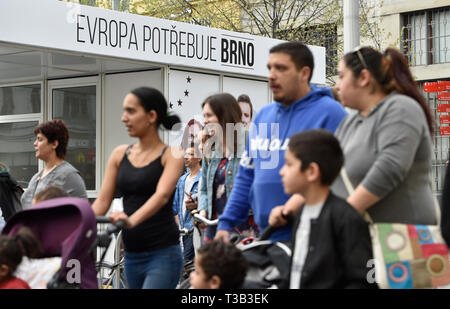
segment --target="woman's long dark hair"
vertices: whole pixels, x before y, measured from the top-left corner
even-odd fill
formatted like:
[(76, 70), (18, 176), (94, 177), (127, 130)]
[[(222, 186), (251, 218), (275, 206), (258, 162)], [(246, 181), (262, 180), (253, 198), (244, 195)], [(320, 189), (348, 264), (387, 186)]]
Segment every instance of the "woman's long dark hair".
[(242, 112), (239, 105), (236, 100), (231, 94), (227, 93), (218, 94), (212, 95), (206, 98), (202, 104), (202, 110), (207, 103), (218, 119), (220, 125), (222, 129), (226, 143), (233, 141), (234, 145), (234, 152), (236, 153), (238, 149), (238, 141), (237, 132), (233, 131), (233, 136), (227, 136), (227, 124), (235, 124), (242, 123)]
[(162, 93), (158, 90), (154, 88), (148, 87), (140, 87), (129, 92), (133, 94), (139, 99), (139, 102), (147, 112), (154, 110), (157, 114), (157, 125), (162, 124), (166, 129), (171, 130), (174, 125), (181, 122), (179, 117), (175, 115), (168, 115), (167, 108), (168, 110), (168, 105), (166, 100)]
[[(414, 80), (410, 71), (407, 58), (399, 51), (393, 48), (387, 48), (383, 54), (370, 47), (363, 47), (357, 51), (348, 53), (344, 56), (345, 65), (352, 71), (356, 79), (367, 64), (368, 69), (384, 93), (388, 94), (394, 90), (412, 98), (420, 105), (425, 115), (431, 136), (433, 132), (433, 119), (428, 105), (417, 84)], [(357, 53), (359, 52), (365, 63), (362, 62)]]

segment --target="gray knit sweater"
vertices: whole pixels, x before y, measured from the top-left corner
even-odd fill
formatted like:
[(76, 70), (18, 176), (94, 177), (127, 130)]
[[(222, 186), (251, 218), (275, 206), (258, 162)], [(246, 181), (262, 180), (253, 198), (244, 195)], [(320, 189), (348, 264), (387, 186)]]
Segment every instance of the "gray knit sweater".
[(77, 169), (74, 168), (71, 164), (66, 161), (64, 161), (50, 172), (46, 176), (40, 180), (38, 180), (43, 171), (41, 171), (35, 174), (30, 181), (28, 187), (23, 194), (21, 198), (22, 208), (26, 209), (30, 207), (35, 194), (49, 185), (58, 186), (65, 190), (69, 196), (74, 197), (87, 198), (85, 184)]
[[(428, 225), (436, 224), (436, 217), (430, 182), (430, 178), (432, 147), (430, 134), (424, 112), (416, 101), (407, 96), (396, 93), (392, 93), (374, 107), (366, 118), (357, 113), (352, 114), (343, 120), (336, 132), (336, 136), (339, 140), (343, 149), (345, 157), (345, 167), (354, 188), (361, 184), (370, 192), (382, 199), (369, 208), (369, 213), (375, 222), (382, 222), (420, 224)], [(333, 193), (345, 199), (348, 194), (340, 176), (332, 185)]]

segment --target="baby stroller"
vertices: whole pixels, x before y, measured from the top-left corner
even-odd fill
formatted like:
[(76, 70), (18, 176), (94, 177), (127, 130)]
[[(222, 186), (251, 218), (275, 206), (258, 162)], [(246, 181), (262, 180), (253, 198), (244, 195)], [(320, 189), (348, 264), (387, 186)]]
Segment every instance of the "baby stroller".
[(264, 230), (259, 239), (255, 240), (250, 238), (242, 240), (236, 247), (241, 250), (249, 266), (245, 280), (242, 287), (244, 289), (284, 289), (288, 288), (289, 281), (291, 250), (287, 245), (281, 242), (273, 242), (267, 239), (278, 229), (270, 226)]
[[(43, 251), (43, 257), (61, 256), (61, 265), (60, 269), (47, 284), (47, 288), (71, 288), (94, 289), (98, 287), (94, 258), (89, 251), (97, 235), (95, 216), (88, 201), (80, 198), (65, 197), (43, 201), (28, 209), (17, 213), (8, 221), (2, 233), (11, 236), (15, 235), (23, 225), (28, 227), (36, 236), (40, 240)], [(71, 275), (78, 265), (79, 275), (71, 277)], [(78, 276), (80, 280), (76, 280)]]

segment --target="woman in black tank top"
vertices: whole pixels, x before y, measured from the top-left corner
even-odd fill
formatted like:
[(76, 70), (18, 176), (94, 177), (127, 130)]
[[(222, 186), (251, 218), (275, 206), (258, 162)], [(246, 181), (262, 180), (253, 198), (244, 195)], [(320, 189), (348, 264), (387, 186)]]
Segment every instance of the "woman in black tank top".
[(129, 135), (140, 140), (134, 145), (121, 145), (114, 150), (109, 159), (100, 193), (93, 205), (93, 209), (96, 215), (105, 215), (108, 210), (117, 190), (123, 198), (124, 211), (111, 213), (110, 218), (113, 223), (121, 220), (125, 221), (125, 228), (123, 232), (123, 238), (125, 249), (125, 273), (128, 287), (133, 289), (148, 288), (168, 289), (175, 288), (180, 278), (182, 267), (182, 256), (179, 241), (179, 232), (172, 210), (173, 195), (177, 182), (181, 175), (183, 168), (183, 157), (181, 149), (166, 146), (159, 137), (158, 130), (160, 124), (169, 129), (180, 121), (178, 116), (167, 116), (167, 103), (163, 95), (157, 89), (142, 87), (132, 91), (124, 98), (122, 121), (126, 125)]

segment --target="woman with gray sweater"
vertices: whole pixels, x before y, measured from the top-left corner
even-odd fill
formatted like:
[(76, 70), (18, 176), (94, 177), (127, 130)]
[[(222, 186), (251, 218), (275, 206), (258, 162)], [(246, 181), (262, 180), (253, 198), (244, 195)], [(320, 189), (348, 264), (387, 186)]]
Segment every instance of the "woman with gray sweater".
[(21, 201), (23, 209), (29, 208), (32, 204), (33, 199), (36, 193), (48, 186), (57, 186), (65, 190), (69, 196), (83, 198), (87, 199), (85, 184), (78, 170), (65, 160), (66, 153), (69, 137), (68, 130), (64, 122), (59, 119), (55, 119), (39, 124), (34, 131), (36, 138), (34, 145), (36, 153), (36, 157), (45, 163), (43, 170), (35, 174), (30, 181), (28, 187), (21, 197)]
[(432, 148), (431, 135), (433, 130), (431, 113), (425, 100), (412, 77), (406, 58), (397, 49), (389, 48), (383, 54), (369, 47), (364, 47), (345, 55), (339, 66), (339, 80), (336, 86), (343, 104), (358, 111), (343, 120), (336, 132), (345, 154), (345, 168), (355, 191), (349, 195), (340, 176), (335, 182), (332, 189), (335, 194), (346, 199), (348, 203), (360, 212), (368, 211), (374, 222), (384, 222), (431, 225), (436, 223), (436, 216), (430, 181)]

